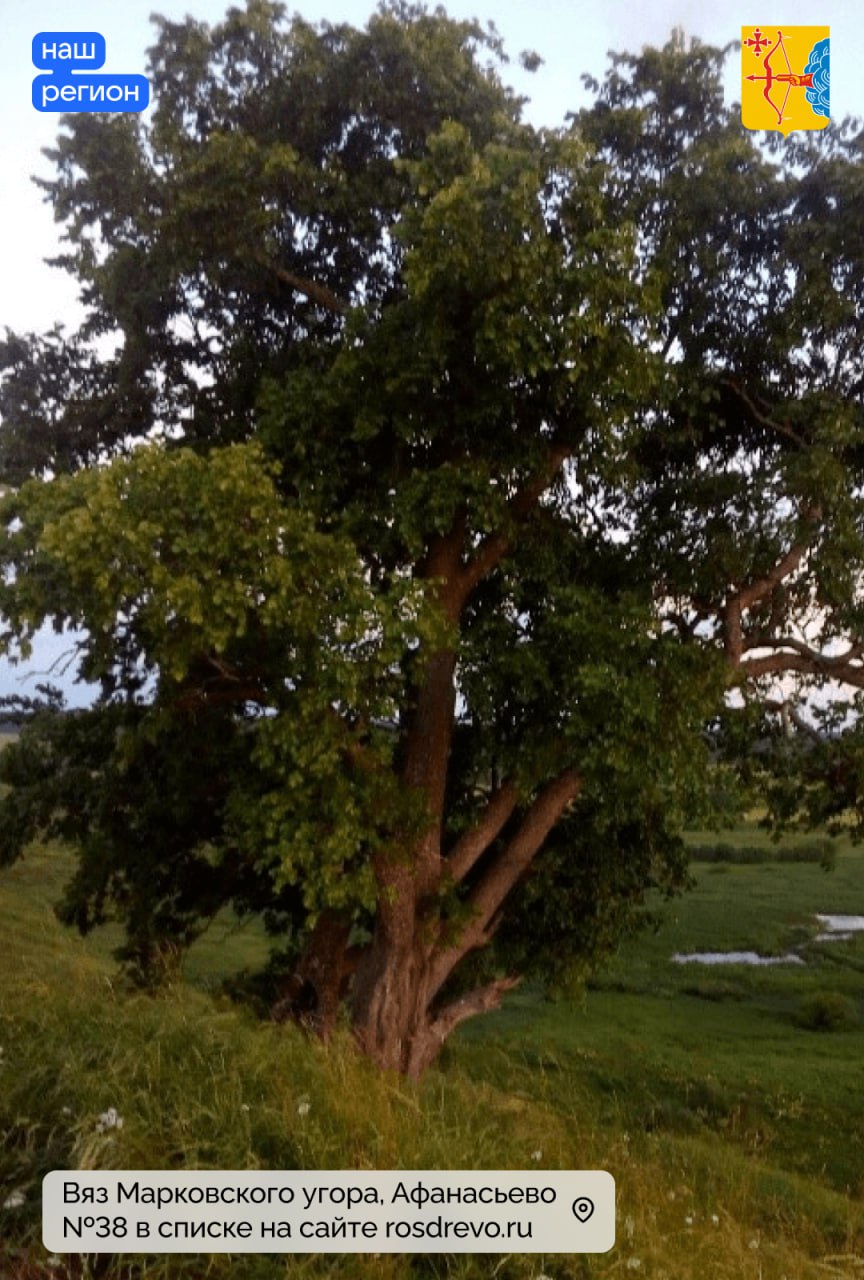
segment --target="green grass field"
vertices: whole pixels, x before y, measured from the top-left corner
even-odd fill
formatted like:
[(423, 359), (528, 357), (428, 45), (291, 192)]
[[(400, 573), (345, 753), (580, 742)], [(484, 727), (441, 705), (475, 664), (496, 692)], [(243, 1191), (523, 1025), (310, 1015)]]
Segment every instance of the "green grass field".
[[(0, 1275), (4, 1279), (192, 1280), (196, 1277), (380, 1277), (384, 1280), (580, 1280), (584, 1277), (646, 1276), (661, 1280), (787, 1280), (864, 1276), (864, 940), (816, 944), (814, 912), (864, 914), (864, 852), (843, 847), (830, 874), (812, 863), (696, 864), (694, 892), (661, 907), (659, 928), (627, 942), (579, 1000), (548, 1003), (530, 991), (517, 992), (502, 1011), (466, 1025), (419, 1087), (374, 1075), (343, 1040), (325, 1051), (289, 1028), (258, 1023), (217, 993), (222, 977), (264, 955), (260, 934), (224, 921), (213, 927), (188, 957), (182, 981), (158, 999), (126, 992), (110, 960), (111, 932), (83, 940), (59, 927), (50, 910), (71, 864), (63, 851), (43, 847), (0, 875), (0, 1135)], [(172, 1256), (54, 1259), (40, 1245), (40, 1181), (51, 1168), (607, 1168), (617, 1180), (617, 1245), (608, 1255)], [(709, 968), (671, 963), (673, 952), (734, 949), (781, 955), (797, 947), (807, 966)], [(123, 1127), (99, 1130), (98, 1117), (112, 1106), (123, 1119)], [(749, 827), (723, 839), (752, 846), (764, 837)]]

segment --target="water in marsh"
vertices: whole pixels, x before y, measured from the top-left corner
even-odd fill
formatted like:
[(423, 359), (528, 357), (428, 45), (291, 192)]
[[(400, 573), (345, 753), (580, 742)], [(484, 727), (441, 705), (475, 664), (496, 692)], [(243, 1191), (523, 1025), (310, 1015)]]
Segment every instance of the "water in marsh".
[(801, 965), (805, 963), (801, 957), (792, 953), (781, 956), (762, 956), (752, 951), (734, 951), (732, 952), (714, 952), (683, 954), (678, 952), (672, 956), (672, 961), (679, 964), (690, 963), (695, 963), (707, 965), (738, 964), (761, 966), (784, 964), (794, 964)]
[(856, 933), (864, 932), (864, 916), (848, 915), (817, 914), (815, 918), (822, 927), (822, 932), (817, 935), (814, 940), (818, 942), (837, 941), (847, 941), (852, 939)]
[[(757, 966), (788, 964), (804, 965), (805, 961), (800, 955), (791, 952), (780, 956), (764, 956), (752, 951), (729, 951), (731, 952), (677, 953), (670, 958), (676, 964), (695, 963), (706, 965), (739, 964)], [(864, 933), (864, 916), (819, 913), (814, 916), (823, 930), (813, 940), (819, 942), (852, 940), (857, 933)]]

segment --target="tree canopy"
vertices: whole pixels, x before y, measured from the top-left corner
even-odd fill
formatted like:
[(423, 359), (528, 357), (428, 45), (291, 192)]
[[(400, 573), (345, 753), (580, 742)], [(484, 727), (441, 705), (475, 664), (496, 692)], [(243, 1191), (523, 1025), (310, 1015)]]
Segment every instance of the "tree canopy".
[(7, 649), (24, 648), (44, 619), (79, 628), (79, 670), (103, 690), (91, 711), (41, 714), (2, 759), (1, 856), (9, 861), (37, 833), (72, 840), (81, 857), (60, 912), (85, 929), (113, 915), (126, 924), (125, 958), (147, 979), (225, 906), (264, 917), (284, 976), (277, 1010), (327, 1035), (344, 1008), (360, 1047), (382, 1065), (419, 1075), (461, 1020), (493, 1007), (522, 975), (558, 979), (602, 955), (638, 917), (649, 888), (678, 889), (687, 877), (680, 827), (713, 799), (721, 756), (753, 762), (741, 743), (767, 739), (776, 812), (787, 820), (859, 810), (857, 720), (803, 706), (811, 687), (864, 688), (861, 402), (861, 137), (850, 124), (763, 147), (721, 98), (722, 52), (674, 38), (665, 49), (616, 57), (592, 104), (555, 129), (532, 128), (502, 77), (503, 50), (493, 31), (404, 5), (383, 6), (363, 29), (291, 19), (270, 0), (251, 0), (216, 26), (160, 19), (150, 67), (155, 108), (147, 125), (134, 115), (66, 117), (46, 189), (69, 245), (59, 262), (78, 277), (89, 316), (79, 334), (9, 335), (2, 347), (3, 611)]

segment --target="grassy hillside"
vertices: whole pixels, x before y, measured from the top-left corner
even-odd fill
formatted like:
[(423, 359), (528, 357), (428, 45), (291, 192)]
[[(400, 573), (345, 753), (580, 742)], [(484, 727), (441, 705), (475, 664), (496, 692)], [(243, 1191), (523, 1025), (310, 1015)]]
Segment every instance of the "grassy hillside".
[[(125, 992), (109, 958), (110, 934), (83, 941), (61, 929), (50, 912), (68, 868), (67, 854), (46, 847), (0, 875), (0, 1136), (0, 1274), (5, 1280), (235, 1277), (244, 1280), (331, 1276), (407, 1280), (565, 1280), (632, 1275), (669, 1280), (798, 1280), (864, 1276), (864, 1026), (864, 936), (847, 943), (814, 944), (814, 911), (864, 914), (864, 854), (845, 848), (831, 874), (810, 863), (699, 864), (695, 892), (663, 908), (659, 931), (631, 940), (579, 1001), (548, 1004), (531, 992), (518, 992), (503, 1011), (467, 1025), (419, 1087), (374, 1075), (342, 1041), (325, 1053), (289, 1028), (260, 1024), (214, 993), (222, 976), (261, 955), (261, 937), (226, 923), (211, 930), (187, 962), (184, 981), (157, 999)], [(92, 1260), (48, 1258), (39, 1241), (39, 1182), (46, 1171), (61, 1168), (608, 1168), (617, 1179), (618, 1244), (604, 1256), (170, 1256)], [(806, 967), (708, 969), (671, 963), (673, 951), (743, 949), (780, 954), (799, 946)], [(123, 1127), (100, 1128), (99, 1117), (113, 1107)], [(825, 1009), (840, 1008), (842, 1018), (820, 1017)], [(753, 844), (752, 830), (734, 837)]]

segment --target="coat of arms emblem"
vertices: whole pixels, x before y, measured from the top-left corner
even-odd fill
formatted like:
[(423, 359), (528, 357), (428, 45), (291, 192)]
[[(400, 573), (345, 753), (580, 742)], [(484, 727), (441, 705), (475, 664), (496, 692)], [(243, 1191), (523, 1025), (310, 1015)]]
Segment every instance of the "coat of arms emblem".
[(742, 123), (749, 129), (776, 129), (787, 135), (794, 130), (825, 128), (830, 117), (829, 85), (830, 81), (830, 42), (828, 26), (785, 26), (781, 28), (765, 25), (753, 27), (742, 27)]

